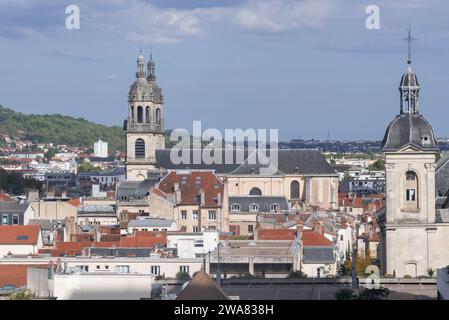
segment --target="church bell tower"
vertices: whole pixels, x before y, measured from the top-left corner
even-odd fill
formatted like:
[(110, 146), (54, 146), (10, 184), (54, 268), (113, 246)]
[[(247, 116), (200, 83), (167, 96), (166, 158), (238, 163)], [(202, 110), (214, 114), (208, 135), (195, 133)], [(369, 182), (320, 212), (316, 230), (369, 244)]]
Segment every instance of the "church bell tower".
[(148, 171), (154, 168), (156, 162), (155, 155), (155, 149), (165, 149), (164, 124), (164, 110), (162, 90), (156, 85), (155, 65), (151, 54), (147, 67), (148, 74), (145, 71), (145, 59), (141, 52), (137, 59), (137, 66), (136, 79), (131, 86), (128, 96), (128, 116), (124, 123), (124, 127), (126, 138), (126, 179), (132, 181), (140, 181), (145, 180), (148, 176)]
[(386, 130), (382, 145), (382, 151), (385, 156), (386, 180), (386, 210), (380, 222), (381, 228), (381, 247), (382, 273), (402, 277), (407, 275), (413, 277), (426, 274), (428, 269), (431, 268), (429, 241), (435, 228), (435, 164), (436, 154), (439, 149), (431, 126), (420, 113), (419, 102), (419, 92), (420, 88), (416, 74), (412, 70), (410, 52), (411, 43), (413, 39), (409, 30), (408, 38), (409, 52), (406, 71), (402, 76), (399, 87), (400, 97), (400, 108), (399, 113), (390, 123)]

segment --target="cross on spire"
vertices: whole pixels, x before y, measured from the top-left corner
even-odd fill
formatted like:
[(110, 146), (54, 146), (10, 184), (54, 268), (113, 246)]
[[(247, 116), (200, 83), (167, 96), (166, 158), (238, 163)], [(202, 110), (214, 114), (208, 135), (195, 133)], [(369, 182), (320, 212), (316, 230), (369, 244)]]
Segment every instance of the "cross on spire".
[(408, 30), (408, 34), (407, 38), (401, 39), (408, 42), (408, 64), (412, 63), (411, 62), (411, 48), (412, 42), (417, 40), (417, 39), (412, 37), (411, 34), (411, 27), (409, 26)]

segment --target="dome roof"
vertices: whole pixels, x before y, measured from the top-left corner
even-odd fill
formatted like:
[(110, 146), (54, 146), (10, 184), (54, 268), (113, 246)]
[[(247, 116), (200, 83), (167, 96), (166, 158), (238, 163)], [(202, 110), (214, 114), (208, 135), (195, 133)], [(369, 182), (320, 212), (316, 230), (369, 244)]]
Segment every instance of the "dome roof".
[(418, 114), (405, 113), (399, 115), (393, 120), (390, 123), (386, 130), (384, 138), (382, 142), (382, 151), (397, 151), (409, 145), (423, 151), (438, 151), (438, 146), (432, 128), (422, 115)]
[(148, 95), (144, 92), (148, 91), (149, 88), (147, 80), (144, 78), (137, 78), (131, 86), (129, 94), (130, 97), (136, 96), (137, 97), (143, 94)]
[(403, 75), (400, 82), (400, 87), (419, 87), (419, 85), (416, 74), (410, 71), (403, 74)]

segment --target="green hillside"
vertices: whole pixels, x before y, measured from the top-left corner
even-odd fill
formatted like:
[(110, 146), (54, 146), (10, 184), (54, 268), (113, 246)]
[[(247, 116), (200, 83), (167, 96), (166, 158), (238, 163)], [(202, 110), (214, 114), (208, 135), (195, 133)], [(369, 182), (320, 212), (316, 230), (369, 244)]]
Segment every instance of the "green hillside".
[(0, 133), (8, 134), (11, 136), (23, 136), (34, 143), (42, 143), (65, 144), (75, 146), (83, 146), (93, 148), (93, 143), (99, 139), (109, 142), (109, 153), (118, 150), (123, 151), (125, 147), (124, 140), (124, 133), (122, 128), (118, 126), (114, 126), (110, 127), (90, 122), (85, 119), (59, 115), (47, 115), (25, 114), (20, 113), (0, 105)]

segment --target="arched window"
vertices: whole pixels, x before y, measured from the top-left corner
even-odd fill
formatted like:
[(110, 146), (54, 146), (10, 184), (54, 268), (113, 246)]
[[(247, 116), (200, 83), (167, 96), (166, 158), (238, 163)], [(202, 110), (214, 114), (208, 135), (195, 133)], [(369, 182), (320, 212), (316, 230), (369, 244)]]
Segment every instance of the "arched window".
[(417, 210), (418, 208), (418, 179), (417, 174), (413, 171), (410, 170), (405, 173), (405, 194), (404, 192), (405, 200), (405, 209)]
[(145, 143), (143, 139), (137, 139), (135, 143), (135, 158), (145, 158)]
[(252, 212), (258, 212), (259, 210), (259, 206), (257, 204), (253, 203), (249, 205), (249, 211)]
[(255, 187), (251, 189), (249, 193), (249, 195), (256, 196), (260, 196), (262, 195), (262, 191), (259, 188)]
[(161, 123), (161, 112), (160, 108), (157, 108), (155, 113), (156, 123), (156, 124), (160, 125)]
[(138, 106), (137, 109), (137, 121), (138, 123), (142, 123), (143, 121), (143, 108), (140, 106)]
[(135, 119), (134, 114), (134, 106), (131, 106), (131, 121), (134, 122), (134, 117)]
[(146, 123), (150, 123), (150, 108), (148, 105), (146, 108), (146, 114), (145, 112), (146, 118)]
[(240, 212), (240, 205), (235, 203), (236, 204), (232, 204), (231, 207), (231, 212)]
[(300, 189), (299, 182), (297, 181), (292, 181), (290, 185), (290, 198), (293, 199), (299, 199), (300, 193)]

